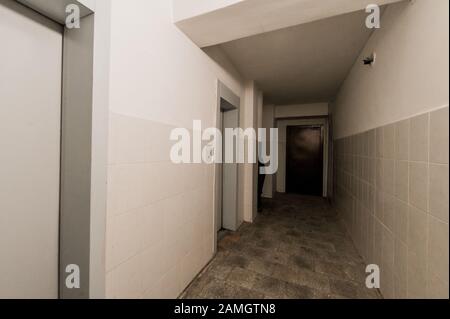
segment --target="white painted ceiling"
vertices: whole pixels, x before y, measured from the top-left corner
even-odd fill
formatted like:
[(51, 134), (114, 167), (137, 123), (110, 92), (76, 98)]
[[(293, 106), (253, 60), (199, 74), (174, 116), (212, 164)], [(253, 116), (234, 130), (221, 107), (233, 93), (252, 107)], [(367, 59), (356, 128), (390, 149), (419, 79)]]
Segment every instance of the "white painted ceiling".
[(369, 4), (385, 5), (404, 0), (173, 0), (173, 16), (175, 24), (195, 43), (202, 48), (260, 34), (315, 21), (343, 14), (365, 9)]
[(241, 39), (219, 45), (220, 46), (244, 78), (256, 81), (257, 85), (263, 90), (266, 101), (277, 104), (328, 102), (334, 98), (339, 88), (357, 59), (372, 32), (364, 26), (367, 15), (364, 10), (351, 13), (288, 28)]

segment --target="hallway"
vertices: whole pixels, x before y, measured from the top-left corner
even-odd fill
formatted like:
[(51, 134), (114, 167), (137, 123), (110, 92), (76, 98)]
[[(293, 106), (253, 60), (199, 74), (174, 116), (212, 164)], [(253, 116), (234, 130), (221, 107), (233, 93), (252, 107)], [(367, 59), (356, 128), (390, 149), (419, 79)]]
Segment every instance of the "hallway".
[(278, 194), (274, 200), (265, 200), (265, 209), (258, 217), (254, 224), (244, 224), (237, 233), (229, 233), (219, 242), (217, 256), (185, 291), (181, 298), (188, 299), (206, 298), (211, 299), (257, 299), (261, 298), (274, 299), (282, 298), (286, 299), (349, 298), (373, 299), (381, 297), (377, 291), (371, 291), (365, 288), (365, 266), (362, 259), (357, 253), (350, 238), (339, 223), (337, 215), (323, 198)]
[[(0, 128), (0, 299), (130, 299), (135, 300), (188, 299), (449, 299), (449, 4), (448, 0), (248, 0), (0, 0)], [(379, 283), (378, 290), (367, 288), (366, 281)]]

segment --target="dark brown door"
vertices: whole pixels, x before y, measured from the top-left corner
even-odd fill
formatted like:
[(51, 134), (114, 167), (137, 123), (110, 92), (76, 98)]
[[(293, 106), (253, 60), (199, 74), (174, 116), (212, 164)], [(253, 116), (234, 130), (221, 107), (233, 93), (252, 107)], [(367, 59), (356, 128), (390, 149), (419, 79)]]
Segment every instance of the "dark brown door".
[(287, 148), (286, 179), (286, 191), (289, 193), (295, 193), (307, 195), (323, 196), (323, 144), (322, 129), (318, 127), (290, 126), (287, 129)]

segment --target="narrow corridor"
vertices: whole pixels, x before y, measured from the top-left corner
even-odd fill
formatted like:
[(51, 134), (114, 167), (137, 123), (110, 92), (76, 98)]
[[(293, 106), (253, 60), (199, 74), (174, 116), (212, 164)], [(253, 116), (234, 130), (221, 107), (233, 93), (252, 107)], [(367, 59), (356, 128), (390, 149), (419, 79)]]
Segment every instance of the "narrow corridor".
[[(143, 307), (169, 314), (160, 318), (188, 315), (216, 316), (220, 299), (252, 299), (248, 306), (236, 300), (238, 313), (265, 314), (258, 299), (293, 299), (289, 302), (271, 302), (268, 315), (280, 316), (308, 300), (326, 299), (339, 306), (333, 299), (449, 299), (449, 130), (449, 0), (259, 0), (0, 0), (0, 212), (0, 300), (91, 300), (151, 300)], [(174, 300), (175, 309), (155, 300)], [(379, 289), (366, 288), (366, 282), (378, 284)]]
[(356, 298), (369, 299), (382, 298), (377, 291), (365, 288), (365, 266), (362, 259), (356, 251), (350, 238), (342, 227), (336, 214), (323, 198), (278, 194), (274, 200), (266, 200), (264, 210), (253, 224), (245, 224), (237, 233), (228, 233), (219, 243), (217, 256), (204, 270), (182, 295), (184, 299), (206, 298), (211, 299), (257, 299), (261, 298), (278, 299), (301, 299)]

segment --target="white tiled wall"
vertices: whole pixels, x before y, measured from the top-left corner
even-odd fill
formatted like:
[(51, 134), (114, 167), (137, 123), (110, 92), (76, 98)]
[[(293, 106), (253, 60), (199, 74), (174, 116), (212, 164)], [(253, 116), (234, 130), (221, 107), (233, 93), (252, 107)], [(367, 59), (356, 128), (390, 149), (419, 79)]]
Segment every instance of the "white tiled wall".
[(204, 129), (215, 125), (217, 105), (217, 80), (221, 81), (237, 95), (241, 97), (242, 81), (230, 67), (231, 63), (222, 63), (226, 56), (219, 56), (217, 64), (182, 33), (173, 23), (172, 0), (110, 0), (111, 6), (110, 84), (109, 105), (110, 112), (108, 186), (107, 251), (106, 257), (107, 271), (106, 279), (107, 297), (126, 298), (177, 297), (213, 255), (213, 167), (205, 165), (174, 165), (169, 160), (170, 149), (169, 134), (174, 127), (192, 128), (193, 120), (201, 120)]
[(106, 257), (107, 271), (107, 298), (176, 298), (213, 255), (212, 173), (212, 167), (207, 165), (172, 164), (169, 159), (170, 149), (173, 142), (169, 141), (170, 132), (173, 127), (147, 120), (111, 113), (110, 118), (110, 160), (108, 182), (107, 251)]
[(335, 203), (360, 253), (368, 263), (378, 264), (381, 269), (381, 290), (385, 298), (448, 298), (449, 284), (449, 187), (449, 108), (445, 107), (436, 111), (335, 141)]

